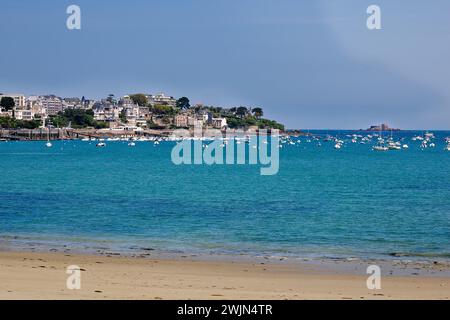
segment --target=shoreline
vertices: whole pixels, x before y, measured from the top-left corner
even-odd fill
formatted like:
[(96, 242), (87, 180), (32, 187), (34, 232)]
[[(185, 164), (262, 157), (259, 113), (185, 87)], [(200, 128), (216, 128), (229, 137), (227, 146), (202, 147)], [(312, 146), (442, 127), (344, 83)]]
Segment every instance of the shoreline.
[[(357, 270), (343, 272), (337, 269), (333, 271), (321, 269), (317, 264), (249, 261), (206, 261), (196, 260), (189, 257), (184, 259), (140, 258), (80, 254), (32, 252), (10, 252), (0, 251), (0, 284), (0, 299), (186, 299), (295, 299), (435, 299), (450, 299), (450, 277), (436, 276), (399, 276), (382, 273), (381, 290), (370, 290), (366, 288), (367, 273)], [(81, 270), (81, 290), (66, 289), (66, 268), (71, 265), (78, 265)]]
[(189, 249), (185, 248), (171, 249), (163, 249), (151, 246), (135, 245), (131, 246), (127, 245), (122, 247), (112, 246), (102, 241), (97, 243), (79, 242), (58, 243), (54, 242), (40, 242), (36, 240), (23, 240), (19, 243), (15, 243), (17, 239), (10, 239), (0, 238), (0, 253), (26, 253), (47, 254), (47, 253), (105, 257), (118, 257), (128, 259), (148, 259), (208, 262), (233, 263), (250, 263), (301, 266), (308, 266), (327, 273), (352, 274), (356, 272), (363, 275), (369, 265), (379, 265), (385, 274), (403, 276), (450, 277), (450, 260), (436, 257), (422, 257), (398, 256), (384, 257), (378, 256), (374, 257), (340, 256), (319, 255), (315, 256), (309, 255), (278, 254), (250, 252), (244, 253), (237, 253)]

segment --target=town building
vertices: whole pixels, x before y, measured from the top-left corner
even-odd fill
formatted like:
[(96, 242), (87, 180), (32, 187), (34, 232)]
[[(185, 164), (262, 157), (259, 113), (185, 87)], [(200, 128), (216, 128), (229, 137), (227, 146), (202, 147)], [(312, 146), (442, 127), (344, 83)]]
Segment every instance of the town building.
[(31, 110), (34, 118), (38, 117), (39, 118), (46, 118), (47, 116), (45, 107), (43, 105), (41, 100), (39, 96), (30, 96), (26, 98), (26, 103), (25, 107), (27, 110)]
[(65, 106), (62, 99), (54, 95), (46, 95), (44, 96), (40, 96), (39, 98), (41, 103), (45, 110), (47, 115), (56, 115), (60, 112), (62, 112), (65, 108)]
[(4, 97), (10, 97), (14, 99), (16, 109), (17, 108), (23, 108), (25, 105), (25, 97), (23, 94), (7, 93), (0, 93), (0, 100)]
[(159, 93), (155, 95), (147, 95), (147, 97), (148, 101), (151, 106), (160, 105), (166, 105), (174, 107), (176, 106), (176, 100), (174, 97), (168, 96), (167, 96), (163, 93)]
[(147, 122), (151, 117), (150, 109), (147, 107), (142, 107), (134, 103), (132, 99), (128, 96), (123, 96), (119, 101), (120, 112), (123, 112), (127, 120), (127, 124), (131, 126), (142, 127), (146, 126)]
[(93, 105), (94, 117), (95, 120), (100, 121), (114, 122), (119, 120), (120, 112), (121, 112), (123, 108), (106, 100), (107, 99), (101, 99), (103, 100), (97, 102)]
[(32, 111), (33, 110), (21, 109), (16, 109), (14, 113), (15, 119), (20, 120), (30, 121), (34, 119), (34, 115)]
[(187, 114), (176, 114), (174, 118), (174, 125), (177, 127), (188, 127), (188, 118)]
[(0, 107), (0, 117), (12, 117), (12, 111), (6, 111), (4, 108)]
[(227, 126), (227, 122), (226, 118), (212, 118), (212, 119), (211, 123), (214, 128), (223, 129), (225, 129)]
[(64, 98), (63, 101), (64, 108), (62, 109), (86, 109), (86, 107), (85, 100), (82, 101), (81, 99), (77, 97), (72, 97), (74, 98)]

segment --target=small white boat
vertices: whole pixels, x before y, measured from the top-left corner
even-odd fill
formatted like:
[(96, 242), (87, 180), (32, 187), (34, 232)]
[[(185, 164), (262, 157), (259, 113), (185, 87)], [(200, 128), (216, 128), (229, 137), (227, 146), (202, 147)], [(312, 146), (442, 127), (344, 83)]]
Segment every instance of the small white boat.
[(376, 151), (387, 151), (390, 149), (386, 146), (382, 145), (375, 145), (374, 147), (373, 145), (373, 150)]
[(399, 145), (393, 142), (389, 142), (387, 147), (388, 147), (389, 150), (399, 150), (402, 148)]
[(342, 145), (340, 143), (336, 143), (334, 147), (336, 149), (341, 149)]
[(406, 144), (405, 143), (402, 147), (404, 148), (402, 149), (407, 149), (410, 147)]
[(103, 142), (98, 142), (100, 143), (97, 143), (96, 147), (104, 147), (107, 145)]
[(434, 134), (430, 132), (427, 132), (423, 135), (427, 138), (430, 139), (434, 139), (435, 138)]
[(134, 142), (130, 142), (129, 144), (128, 142), (128, 146), (133, 147), (136, 145)]
[(47, 142), (46, 145), (47, 149), (48, 148), (52, 147), (52, 143), (51, 142)]

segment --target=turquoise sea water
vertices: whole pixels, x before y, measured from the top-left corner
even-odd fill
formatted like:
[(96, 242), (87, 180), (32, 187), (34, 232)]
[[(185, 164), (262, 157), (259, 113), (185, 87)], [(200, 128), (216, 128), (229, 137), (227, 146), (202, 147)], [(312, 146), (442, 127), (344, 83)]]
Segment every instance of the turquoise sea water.
[(444, 139), (450, 132), (435, 132), (436, 148), (420, 149), (420, 142), (409, 139), (418, 132), (394, 133), (396, 139), (403, 137), (410, 149), (375, 153), (369, 144), (350, 143), (345, 131), (329, 132), (347, 141), (341, 150), (334, 150), (334, 142), (323, 142), (321, 147), (303, 137), (302, 142), (280, 148), (280, 169), (276, 176), (261, 176), (258, 165), (173, 165), (170, 155), (174, 142), (163, 142), (156, 147), (150, 142), (137, 142), (135, 147), (129, 147), (126, 142), (107, 142), (106, 148), (95, 148), (95, 142), (75, 141), (55, 141), (52, 148), (45, 148), (44, 142), (0, 142), (1, 189), (0, 194), (0, 236), (4, 246), (30, 242), (36, 243), (109, 247), (124, 250), (143, 247), (169, 251), (310, 257), (337, 257), (388, 258), (393, 252), (408, 256), (450, 259), (450, 152), (444, 150)]

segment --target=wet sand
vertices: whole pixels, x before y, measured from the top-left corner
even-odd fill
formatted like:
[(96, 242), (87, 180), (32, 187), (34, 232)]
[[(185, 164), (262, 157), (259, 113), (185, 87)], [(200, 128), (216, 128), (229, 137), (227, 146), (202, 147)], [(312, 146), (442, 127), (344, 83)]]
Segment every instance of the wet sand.
[[(441, 275), (431, 276), (415, 274), (409, 275), (382, 275), (380, 290), (368, 290), (366, 284), (367, 276), (362, 268), (340, 270), (340, 268), (321, 268), (318, 264), (230, 261), (210, 261), (188, 259), (163, 259), (59, 253), (31, 252), (0, 252), (0, 299), (359, 299), (450, 299), (450, 277)], [(69, 290), (66, 286), (67, 275), (66, 268), (70, 265), (78, 265), (81, 270), (81, 290)]]

